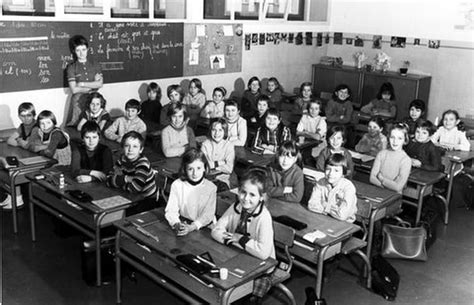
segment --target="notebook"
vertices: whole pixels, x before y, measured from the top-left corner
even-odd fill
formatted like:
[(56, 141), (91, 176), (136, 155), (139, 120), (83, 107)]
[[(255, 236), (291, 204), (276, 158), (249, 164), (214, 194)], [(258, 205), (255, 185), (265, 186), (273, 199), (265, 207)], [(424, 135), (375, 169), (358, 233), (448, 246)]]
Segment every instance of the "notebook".
[(48, 162), (49, 160), (48, 158), (41, 156), (36, 156), (32, 157), (19, 159), (19, 163), (20, 162), (25, 165), (32, 165), (45, 162)]
[(350, 150), (349, 151), (351, 154), (352, 158), (358, 159), (362, 161), (363, 162), (367, 162), (372, 160), (376, 158), (375, 157), (368, 155), (363, 154)]
[(104, 209), (110, 208), (118, 206), (132, 202), (130, 200), (122, 196), (118, 195), (117, 195), (115, 196), (114, 196), (98, 200), (93, 200), (92, 203), (101, 208)]

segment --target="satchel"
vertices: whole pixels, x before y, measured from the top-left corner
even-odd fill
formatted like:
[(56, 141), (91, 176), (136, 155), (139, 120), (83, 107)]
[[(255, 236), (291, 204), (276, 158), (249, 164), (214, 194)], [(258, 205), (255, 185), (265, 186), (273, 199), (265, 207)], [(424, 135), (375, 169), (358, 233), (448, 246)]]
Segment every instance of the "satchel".
[(396, 298), (400, 280), (400, 276), (396, 270), (389, 262), (379, 255), (377, 255), (372, 258), (372, 291), (377, 294), (381, 295), (385, 299), (392, 302)]
[(383, 237), (382, 250), (382, 256), (386, 258), (395, 258), (412, 260), (425, 261), (427, 260), (426, 242), (427, 234), (425, 227), (410, 227), (409, 223), (401, 220), (398, 225), (394, 225), (384, 224), (382, 232)]

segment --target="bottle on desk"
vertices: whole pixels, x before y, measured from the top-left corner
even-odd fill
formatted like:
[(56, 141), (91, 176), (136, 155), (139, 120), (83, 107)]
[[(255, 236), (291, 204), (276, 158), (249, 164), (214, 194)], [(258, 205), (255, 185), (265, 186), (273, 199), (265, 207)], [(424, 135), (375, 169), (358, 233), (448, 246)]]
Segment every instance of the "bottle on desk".
[(65, 178), (63, 173), (61, 173), (59, 177), (59, 188), (62, 189), (65, 187)]

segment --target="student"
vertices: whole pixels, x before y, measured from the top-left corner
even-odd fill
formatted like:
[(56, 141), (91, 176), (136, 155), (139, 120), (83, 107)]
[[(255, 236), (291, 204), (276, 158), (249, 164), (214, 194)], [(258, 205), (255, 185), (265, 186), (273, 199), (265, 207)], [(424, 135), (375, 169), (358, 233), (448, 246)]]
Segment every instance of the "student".
[(170, 195), (165, 210), (165, 217), (169, 224), (176, 232), (178, 236), (184, 236), (191, 232), (207, 226), (215, 222), (216, 202), (216, 197), (217, 187), (210, 181), (205, 178), (205, 174), (209, 171), (208, 163), (204, 154), (196, 148), (191, 148), (184, 153), (183, 158), (181, 171), (183, 176), (179, 179), (176, 179), (171, 185)]
[(202, 110), (206, 103), (206, 97), (202, 89), (202, 83), (198, 78), (193, 78), (189, 84), (189, 89), (188, 94), (186, 94), (183, 100), (183, 104), (186, 105), (189, 117), (190, 117), (191, 126), (195, 126), (196, 122), (198, 119)]
[(236, 101), (231, 99), (226, 101), (224, 110), (225, 114), (225, 118), (228, 124), (228, 141), (232, 142), (236, 146), (245, 146), (247, 139), (247, 121), (240, 116), (240, 110), (239, 105)]
[(107, 146), (99, 142), (101, 134), (100, 126), (95, 121), (87, 121), (82, 127), (81, 132), (82, 144), (73, 147), (72, 151), (71, 172), (79, 183), (85, 183), (93, 181), (105, 181), (106, 177), (113, 169), (113, 157), (111, 149)]
[(270, 99), (270, 103), (269, 107), (271, 108), (275, 108), (280, 109), (280, 104), (282, 100), (282, 91), (281, 86), (278, 80), (274, 77), (270, 77), (267, 83), (267, 87), (262, 94), (267, 95)]
[(375, 185), (393, 190), (401, 194), (407, 183), (411, 168), (411, 160), (410, 158), (403, 149), (404, 145), (408, 144), (408, 127), (404, 123), (399, 123), (394, 125), (389, 133), (389, 143), (390, 148), (380, 151), (376, 156), (370, 175), (370, 182)]
[(382, 133), (385, 127), (385, 123), (381, 117), (375, 116), (377, 117), (372, 117), (368, 123), (368, 132), (364, 134), (361, 139), (355, 147), (356, 151), (361, 153), (368, 154), (372, 156), (376, 156), (380, 151), (387, 148), (387, 137)]
[(32, 135), (33, 128), (37, 126), (37, 123), (35, 119), (36, 113), (33, 103), (25, 102), (20, 104), (18, 108), (18, 115), (21, 122), (19, 126), (7, 140), (7, 144), (11, 146), (16, 146), (26, 148), (28, 143), (28, 138)]
[(271, 108), (266, 112), (265, 119), (265, 125), (259, 127), (256, 134), (253, 142), (252, 147), (259, 149), (263, 149), (265, 153), (269, 154), (273, 154), (277, 151), (279, 146), (284, 142), (292, 139), (291, 130), (283, 124), (281, 120), (281, 115), (279, 111), (275, 108)]
[[(326, 141), (327, 125), (325, 117), (320, 116), (321, 104), (321, 100), (317, 99), (310, 101), (307, 105), (307, 110), (305, 114), (303, 114), (297, 126), (296, 131), (296, 136), (301, 137), (317, 140), (322, 142), (319, 145), (313, 148), (311, 152), (311, 157), (316, 158), (320, 153), (327, 145)], [(309, 158), (305, 156), (305, 162)]]
[(207, 159), (210, 169), (215, 170), (221, 173), (215, 178), (230, 187), (230, 176), (233, 171), (235, 159), (235, 153), (234, 144), (228, 140), (228, 124), (226, 120), (222, 118), (217, 119), (213, 120), (210, 126), (208, 137), (202, 144), (201, 149)]
[(335, 125), (344, 125), (346, 129), (347, 141), (346, 146), (353, 149), (355, 143), (353, 143), (353, 128), (350, 124), (352, 118), (353, 108), (351, 98), (351, 91), (349, 87), (345, 84), (341, 84), (336, 87), (333, 93), (332, 99), (328, 101), (328, 103), (325, 110), (326, 114), (326, 120), (328, 123), (329, 127)]
[(432, 122), (428, 121), (421, 121), (416, 129), (415, 136), (414, 140), (408, 143), (405, 149), (406, 153), (410, 156), (412, 163), (412, 167), (419, 168), (430, 171), (442, 171), (443, 167), (441, 161), (441, 157), (439, 149), (437, 148), (431, 140), (431, 137), (435, 131), (436, 128)]
[(105, 131), (105, 136), (107, 139), (115, 141), (121, 143), (124, 135), (130, 131), (135, 131), (141, 134), (143, 138), (146, 136), (146, 125), (138, 116), (141, 111), (141, 107), (140, 102), (135, 99), (131, 99), (126, 102), (125, 107), (125, 116), (116, 119)]
[(393, 85), (389, 82), (387, 82), (382, 84), (377, 94), (376, 98), (361, 108), (361, 112), (368, 114), (372, 116), (379, 116), (385, 119), (395, 119), (397, 111), (397, 107), (395, 101), (395, 94)]
[(459, 117), (459, 113), (455, 110), (450, 109), (444, 112), (442, 116), (442, 125), (438, 127), (437, 131), (433, 135), (431, 139), (435, 145), (440, 147), (445, 150), (451, 150), (470, 151), (470, 143), (467, 138), (464, 129), (464, 127)]
[(193, 130), (187, 125), (188, 119), (185, 106), (181, 103), (172, 103), (168, 109), (168, 113), (170, 124), (162, 130), (162, 150), (164, 155), (169, 158), (172, 157), (180, 157), (190, 147), (196, 147), (196, 142)]
[(409, 108), (409, 116), (403, 119), (403, 123), (407, 124), (409, 128), (408, 131), (410, 139), (414, 138), (417, 125), (422, 121), (425, 114), (425, 109), (426, 109), (424, 101), (423, 101), (419, 99), (415, 99), (410, 103)]
[(328, 147), (324, 148), (319, 155), (316, 160), (316, 169), (319, 171), (324, 172), (326, 168), (326, 162), (330, 155), (337, 153), (343, 154), (346, 159), (347, 165), (347, 170), (346, 177), (351, 179), (354, 172), (354, 167), (351, 155), (349, 151), (343, 146), (346, 141), (346, 131), (343, 125), (336, 125), (331, 127), (330, 127), (327, 133)]
[(93, 92), (95, 93), (90, 94), (88, 98), (87, 109), (80, 114), (79, 118), (79, 122), (77, 126), (77, 130), (80, 131), (85, 123), (88, 121), (92, 121), (96, 122), (99, 126), (101, 131), (103, 130), (106, 125), (111, 119), (109, 113), (105, 109), (106, 101), (102, 95), (97, 92)]
[(151, 82), (147, 87), (147, 97), (149, 98), (141, 103), (141, 111), (139, 116), (145, 123), (147, 127), (147, 131), (153, 133), (160, 130), (160, 118), (162, 106), (161, 104), (162, 92), (160, 87), (156, 82)]
[(242, 108), (246, 117), (250, 116), (257, 111), (257, 102), (258, 98), (261, 94), (261, 83), (258, 77), (254, 76), (249, 79), (247, 86), (247, 89), (244, 91), (242, 99)]
[(216, 87), (213, 91), (213, 100), (208, 102), (201, 112), (201, 117), (207, 119), (224, 117), (224, 108), (225, 104), (224, 100), (227, 92), (225, 88), (223, 87)]
[[(266, 187), (265, 182), (266, 178), (264, 172), (259, 170), (254, 169), (248, 171), (242, 176), (238, 193), (238, 201), (228, 208), (218, 221), (212, 232), (212, 237), (219, 242), (228, 245), (233, 245), (260, 259), (264, 260), (270, 257), (275, 258), (274, 236), (272, 218), (270, 213), (265, 205), (265, 197)], [(266, 274), (254, 280), (254, 287), (251, 299), (255, 304), (261, 304), (262, 297), (266, 294), (271, 287), (271, 274)]]
[(121, 144), (123, 152), (119, 159), (116, 162), (114, 168), (114, 173), (108, 175), (106, 180), (109, 187), (119, 188), (131, 193), (141, 193), (146, 197), (155, 198), (157, 189), (155, 182), (155, 174), (148, 159), (142, 154), (144, 147), (144, 139), (142, 135), (135, 131), (128, 131), (122, 138)]
[(294, 141), (287, 141), (282, 143), (278, 150), (276, 157), (277, 162), (268, 168), (267, 194), (269, 198), (275, 198), (290, 203), (299, 203), (303, 197), (304, 191), (304, 187), (303, 172), (297, 163), (300, 162), (301, 156), (298, 147)]
[(352, 182), (344, 177), (347, 172), (347, 159), (343, 154), (337, 153), (332, 155), (325, 161), (325, 177), (319, 180), (314, 187), (310, 198), (308, 202), (308, 209), (314, 212), (318, 213), (331, 215), (334, 218), (352, 223), (355, 221), (357, 209), (357, 202), (356, 189)]
[(170, 119), (168, 115), (169, 111), (169, 109), (173, 104), (182, 103), (182, 102), (184, 98), (184, 92), (181, 86), (176, 84), (168, 86), (167, 91), (167, 95), (169, 99), (169, 103), (163, 106), (161, 110), (160, 118), (160, 122), (162, 129), (170, 124)]
[(56, 159), (59, 162), (55, 165), (64, 165), (69, 166), (71, 162), (71, 149), (69, 141), (69, 135), (57, 127), (56, 128), (57, 122), (55, 115), (50, 110), (44, 110), (37, 117), (39, 128), (34, 128), (30, 139), (28, 140), (27, 149), (33, 152), (36, 152), (47, 157)]
[(299, 95), (297, 99), (295, 101), (296, 108), (298, 113), (306, 113), (308, 108), (308, 105), (312, 99), (312, 83), (308, 82), (303, 82), (300, 87), (299, 91)]
[(269, 109), (270, 99), (267, 95), (260, 95), (257, 100), (257, 111), (250, 117), (248, 121), (249, 123), (249, 129), (256, 130), (257, 128), (265, 124), (265, 115), (268, 109)]
[[(25, 102), (20, 104), (18, 108), (18, 115), (22, 123), (20, 125), (7, 140), (7, 144), (13, 146), (21, 147), (26, 149), (28, 145), (28, 140), (32, 133), (33, 128), (37, 126), (35, 118), (36, 114), (35, 109), (33, 103)], [(12, 201), (11, 196), (0, 188), (0, 206), (2, 206), (4, 210), (12, 210)], [(16, 192), (17, 195), (16, 198), (17, 207), (20, 207), (24, 205), (23, 197), (22, 196), (20, 187), (17, 187)]]
[(68, 126), (74, 126), (77, 124), (80, 114), (85, 108), (88, 94), (95, 92), (103, 86), (103, 77), (100, 64), (94, 62), (88, 58), (88, 43), (85, 37), (81, 35), (77, 35), (72, 37), (70, 41), (71, 51), (74, 58), (74, 62), (67, 66), (67, 76), (69, 87), (72, 93), (70, 105)]

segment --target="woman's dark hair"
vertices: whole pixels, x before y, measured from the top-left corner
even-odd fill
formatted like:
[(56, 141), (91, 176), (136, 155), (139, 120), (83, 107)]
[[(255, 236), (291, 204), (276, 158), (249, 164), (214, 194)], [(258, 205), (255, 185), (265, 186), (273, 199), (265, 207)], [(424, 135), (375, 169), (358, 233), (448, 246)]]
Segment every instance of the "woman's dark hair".
[(75, 35), (69, 40), (69, 44), (70, 50), (74, 57), (76, 57), (75, 52), (76, 47), (83, 45), (87, 47), (85, 48), (88, 48), (88, 42), (86, 38), (84, 36), (80, 35)]
[(390, 100), (394, 100), (396, 99), (393, 85), (390, 82), (386, 82), (382, 84), (376, 97), (378, 98), (376, 99), (382, 99), (382, 94), (386, 92), (388, 92), (390, 95)]

